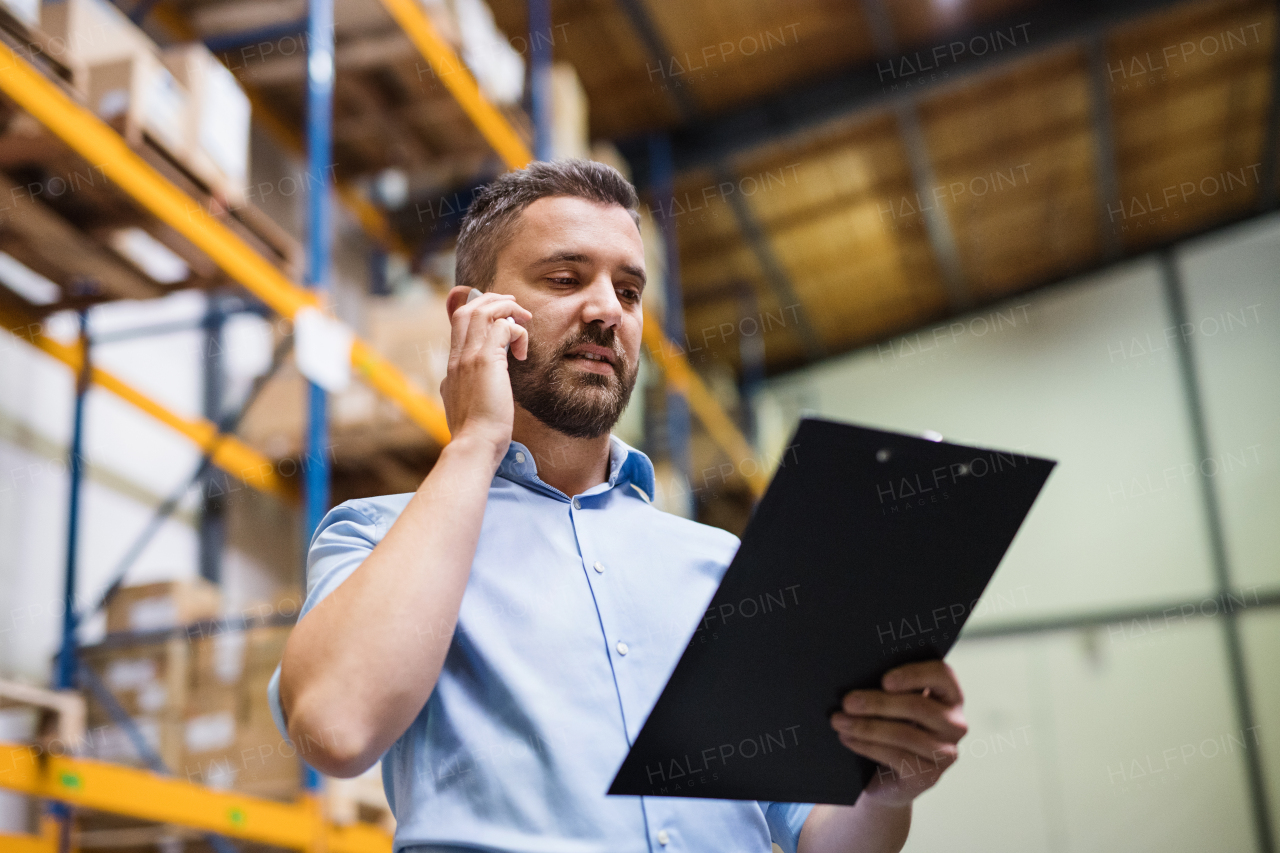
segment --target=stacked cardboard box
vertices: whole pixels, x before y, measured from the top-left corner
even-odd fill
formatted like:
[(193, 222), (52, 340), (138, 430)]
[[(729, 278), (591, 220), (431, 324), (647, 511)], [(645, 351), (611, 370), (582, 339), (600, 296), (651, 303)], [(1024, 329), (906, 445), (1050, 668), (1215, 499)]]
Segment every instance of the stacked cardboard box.
[[(442, 292), (422, 282), (407, 288), (404, 295), (369, 300), (364, 303), (365, 326), (359, 331), (373, 349), (397, 367), (411, 385), (440, 404), (439, 387), (447, 368), (450, 340), (450, 327)], [(377, 448), (402, 447), (429, 442), (422, 430), (411, 422), (398, 405), (378, 395), (365, 383), (352, 382), (343, 392), (332, 395), (331, 438), (333, 456), (345, 464)], [(273, 458), (293, 457), (302, 460), (306, 405), (306, 382), (291, 364), (285, 366), (268, 382), (240, 424), (240, 436)], [(282, 464), (281, 471), (297, 470)]]
[(40, 16), (40, 0), (3, 0), (1, 4), (4, 10), (13, 16), (23, 24), (29, 27), (39, 26)]
[(147, 139), (159, 146), (212, 192), (234, 206), (244, 205), (247, 196), (250, 104), (233, 75), (201, 44), (182, 45), (161, 52), (146, 34), (107, 0), (65, 0), (43, 6), (40, 25), (60, 50), (59, 60), (72, 69), (76, 84), (94, 112), (117, 127), (134, 146)]
[(267, 689), (271, 676), (282, 658), (289, 631), (288, 627), (255, 628), (245, 633), (244, 667), (238, 693), (237, 741), (235, 751), (238, 773), (234, 788), (258, 796), (287, 800), (293, 799), (300, 793), (301, 767), (299, 750), (279, 733), (272, 718), (267, 699)]
[(187, 151), (186, 127), (188, 114), (192, 108), (190, 95), (152, 51), (140, 51), (132, 55), (99, 63), (90, 67), (87, 84), (87, 93), (90, 107), (102, 118), (115, 126), (135, 146), (148, 139), (156, 143), (179, 162), (185, 161)]
[(186, 164), (209, 186), (223, 195), (229, 204), (242, 207), (246, 202), (249, 176), (248, 157), (250, 138), (250, 102), (232, 73), (201, 43), (195, 42), (166, 50), (163, 54), (164, 64), (190, 95), (190, 105), (183, 130)]
[(148, 631), (187, 625), (204, 620), (216, 619), (222, 610), (221, 594), (216, 586), (200, 578), (121, 587), (109, 600), (107, 608), (107, 629), (108, 633)]
[[(207, 621), (201, 626), (157, 642), (132, 641), (116, 636), (99, 645), (81, 649), (82, 659), (107, 688), (169, 771), (186, 781), (284, 800), (295, 799), (300, 789), (300, 766), (297, 751), (274, 727), (267, 700), (267, 684), (282, 655), (290, 627), (284, 626), (231, 630)], [(88, 753), (93, 757), (140, 766), (146, 763), (104, 702), (88, 692)], [(143, 596), (136, 601), (154, 600), (154, 596)]]
[(50, 38), (52, 44), (61, 52), (55, 58), (83, 73), (92, 65), (126, 58), (135, 54), (156, 49), (149, 37), (128, 19), (122, 11), (106, 0), (65, 0), (65, 2), (44, 3), (40, 10), (40, 27)]

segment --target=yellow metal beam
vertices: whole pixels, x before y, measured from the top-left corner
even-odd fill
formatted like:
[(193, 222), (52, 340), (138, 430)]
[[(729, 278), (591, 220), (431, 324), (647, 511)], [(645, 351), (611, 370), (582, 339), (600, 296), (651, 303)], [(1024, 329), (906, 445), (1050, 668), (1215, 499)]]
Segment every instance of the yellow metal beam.
[[(643, 340), (656, 364), (662, 369), (671, 387), (685, 396), (693, 413), (701, 422), (711, 437), (729, 456), (736, 469), (741, 472), (755, 494), (759, 496), (763, 494), (768, 482), (759, 465), (754, 463), (756, 453), (707, 388), (681, 351), (664, 335), (658, 318), (646, 310)], [(753, 463), (749, 475), (746, 470), (749, 461)]]
[[(298, 286), (138, 156), (118, 133), (71, 99), (11, 49), (0, 42), (0, 89), (143, 206), (203, 251), (221, 269), (281, 315), (291, 319), (300, 308), (319, 304), (315, 295)], [(353, 349), (353, 363), (379, 389), (391, 389), (393, 399), (440, 444), (448, 443), (449, 434), (444, 413), (430, 398), (413, 388), (391, 364), (383, 359), (367, 358), (368, 347), (362, 344)]]
[[(91, 370), (92, 382), (184, 435), (204, 451), (213, 450), (213, 463), (228, 474), (249, 486), (291, 502), (299, 500), (297, 487), (279, 475), (275, 465), (267, 458), (231, 435), (219, 439), (216, 425), (202, 418), (186, 418), (172, 411), (114, 375), (94, 366)], [(38, 323), (0, 307), (0, 325), (12, 334), (67, 365), (78, 376), (82, 363), (81, 347), (63, 344), (42, 334)]]
[[(408, 256), (410, 251), (379, 209), (373, 204), (350, 182), (339, 180), (333, 186), (339, 200), (350, 212), (366, 235), (389, 251)], [(251, 103), (253, 116), (282, 146), (296, 154), (302, 154), (306, 148), (300, 133), (280, 119), (264, 101), (260, 92), (243, 81), (242, 86)]]
[(0, 849), (6, 853), (58, 853), (60, 845), (60, 827), (58, 821), (50, 815), (46, 814), (41, 816), (40, 823), (40, 831), (38, 835), (18, 835), (0, 834)]
[(434, 72), (492, 147), (511, 169), (521, 169), (533, 160), (532, 154), (502, 113), (484, 97), (473, 77), (451, 47), (436, 31), (417, 0), (382, 0), (383, 5), (417, 48)]
[[(381, 0), (494, 149), (512, 170), (525, 167), (533, 157), (503, 115), (484, 97), (456, 53), (437, 32), (416, 0)], [(692, 412), (741, 471), (756, 456), (749, 443), (706, 388), (681, 351), (663, 335), (657, 318), (646, 315), (645, 341), (673, 388), (687, 397)], [(407, 256), (409, 252), (381, 212), (349, 184), (337, 185), (338, 198), (350, 210), (368, 236), (390, 250)], [(255, 118), (284, 146), (298, 153), (304, 149), (302, 134), (277, 117), (253, 88), (242, 82), (253, 106)], [(164, 2), (152, 13), (175, 33), (188, 40), (198, 37), (183, 17)], [(754, 475), (744, 475), (755, 495), (762, 496), (768, 481), (757, 465), (752, 465)], [(368, 376), (371, 385), (390, 396), (394, 392), (384, 372)], [(353, 351), (353, 361), (359, 366), (363, 356), (376, 357), (376, 353), (360, 348), (359, 354)]]
[(10, 853), (57, 853), (58, 845), (56, 839), (52, 844), (42, 836), (0, 834), (0, 849)]
[[(389, 251), (406, 256), (412, 254), (382, 212), (359, 192), (351, 183), (339, 180), (335, 182), (335, 191), (339, 200), (354, 217), (365, 234)], [(286, 149), (297, 155), (305, 154), (305, 140), (298, 130), (280, 118), (266, 102), (260, 91), (242, 79), (240, 84), (251, 104), (253, 119)], [(177, 38), (186, 41), (199, 40), (199, 35), (181, 13), (168, 3), (159, 3), (152, 10), (152, 18)]]
[(339, 827), (323, 822), (315, 803), (307, 800), (289, 804), (218, 790), (137, 769), (91, 760), (39, 754), (33, 747), (0, 743), (0, 787), (34, 797), (56, 800), (76, 806), (199, 829), (235, 838), (297, 850), (316, 849), (317, 825), (323, 826), (323, 848), (330, 853), (391, 853), (393, 838), (381, 829), (365, 823)]
[[(380, 0), (399, 24), (480, 131), (511, 169), (523, 168), (534, 158), (502, 114), (486, 100), (473, 79), (447, 42), (439, 36), (419, 3), (414, 0)], [(646, 312), (644, 339), (651, 353), (674, 389), (686, 397), (693, 413), (741, 471), (755, 456), (753, 449), (689, 364), (682, 351), (666, 338), (657, 319)], [(744, 475), (756, 496), (763, 494), (768, 481), (757, 465), (752, 465), (753, 475)]]

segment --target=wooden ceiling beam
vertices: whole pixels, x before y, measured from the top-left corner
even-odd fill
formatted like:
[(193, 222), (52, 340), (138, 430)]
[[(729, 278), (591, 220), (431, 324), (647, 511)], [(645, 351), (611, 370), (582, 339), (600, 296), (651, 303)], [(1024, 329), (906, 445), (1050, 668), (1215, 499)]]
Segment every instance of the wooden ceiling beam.
[[(700, 167), (778, 140), (813, 132), (826, 123), (872, 109), (887, 109), (900, 102), (915, 102), (966, 83), (974, 76), (1065, 44), (1075, 43), (1138, 17), (1188, 3), (1193, 0), (1077, 0), (1071, 4), (1045, 1), (1004, 18), (966, 27), (937, 40), (943, 49), (954, 42), (988, 37), (995, 31), (1016, 29), (1028, 35), (1016, 44), (976, 56), (969, 52), (947, 59), (946, 74), (919, 74), (920, 79), (908, 78), (901, 89), (883, 80), (883, 60), (861, 63), (821, 79), (808, 81), (744, 106), (714, 114), (699, 114), (671, 132), (674, 161), (678, 172)], [(619, 146), (632, 164), (637, 185), (647, 186), (649, 179), (640, 141), (621, 140)], [(914, 62), (917, 48), (924, 57), (935, 45), (905, 47), (901, 57)]]
[[(810, 359), (815, 361), (825, 357), (826, 349), (822, 338), (797, 294), (790, 276), (773, 251), (768, 235), (760, 225), (750, 206), (739, 193), (731, 193), (726, 199), (733, 213), (744, 241), (749, 245), (763, 274), (764, 279), (780, 304), (796, 306), (796, 321), (791, 331), (797, 338)], [(617, 0), (639, 36), (651, 61), (661, 64), (669, 56), (674, 56), (644, 5), (645, 0)], [(676, 105), (684, 121), (696, 121), (701, 112), (686, 87), (673, 86), (666, 90)], [(736, 185), (739, 179), (727, 162), (728, 158), (717, 158), (711, 164), (718, 183)]]
[(1277, 161), (1280, 156), (1280, 146), (1277, 141), (1280, 136), (1280, 6), (1277, 6), (1273, 23), (1271, 67), (1270, 102), (1264, 132), (1262, 148), (1262, 175), (1260, 191), (1256, 209), (1258, 213), (1264, 213), (1274, 209), (1277, 205)]

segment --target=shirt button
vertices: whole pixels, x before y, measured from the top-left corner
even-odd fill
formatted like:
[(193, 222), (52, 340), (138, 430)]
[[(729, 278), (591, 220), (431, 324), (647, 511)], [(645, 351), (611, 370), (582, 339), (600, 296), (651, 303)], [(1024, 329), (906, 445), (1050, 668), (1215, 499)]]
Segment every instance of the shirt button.
[(515, 458), (518, 463), (525, 463), (525, 456), (522, 451), (516, 453)]
[(600, 561), (595, 562), (593, 567), (597, 573), (603, 573), (606, 569)]
[(670, 840), (669, 833), (665, 830), (660, 830), (657, 834), (657, 839), (660, 845), (664, 846), (668, 844)]
[(574, 509), (581, 509), (581, 504), (578, 498), (576, 497), (572, 499), (572, 504)]
[(616, 648), (617, 652), (624, 657), (628, 652), (629, 648), (626, 643), (621, 641), (617, 643)]

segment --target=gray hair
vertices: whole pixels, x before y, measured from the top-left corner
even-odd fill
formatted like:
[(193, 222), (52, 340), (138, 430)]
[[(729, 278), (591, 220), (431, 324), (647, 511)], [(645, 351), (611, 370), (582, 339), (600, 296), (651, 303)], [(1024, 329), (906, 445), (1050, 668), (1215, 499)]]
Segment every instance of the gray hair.
[(634, 186), (612, 166), (579, 158), (547, 162), (537, 160), (523, 169), (504, 173), (477, 193), (463, 220), (457, 242), (455, 277), (456, 284), (486, 290), (492, 285), (497, 269), (497, 256), (510, 240), (515, 224), (524, 208), (541, 198), (555, 196), (575, 197), (606, 205), (616, 204), (624, 208), (639, 227), (638, 197)]

